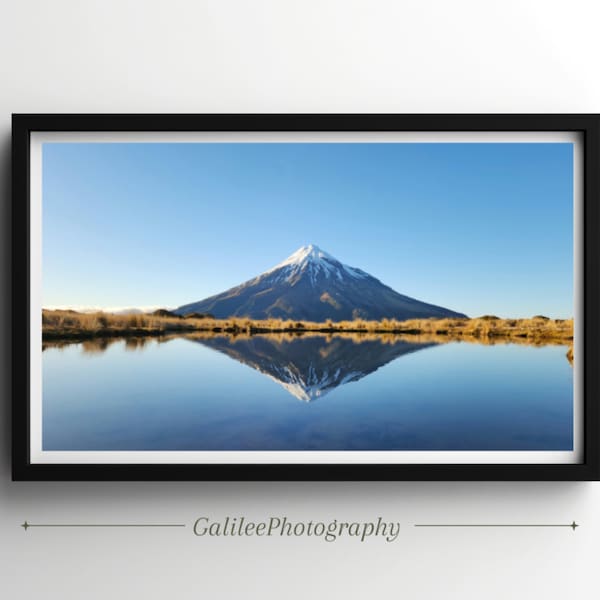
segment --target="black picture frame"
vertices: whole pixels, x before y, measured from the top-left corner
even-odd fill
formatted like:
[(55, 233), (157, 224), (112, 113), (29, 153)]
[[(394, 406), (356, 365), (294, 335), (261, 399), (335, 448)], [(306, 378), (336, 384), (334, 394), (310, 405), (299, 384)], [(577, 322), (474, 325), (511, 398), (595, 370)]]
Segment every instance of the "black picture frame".
[[(600, 246), (597, 230), (600, 220), (600, 115), (590, 114), (170, 114), (13, 114), (12, 119), (12, 172), (13, 188), (12, 211), (12, 356), (13, 423), (12, 428), (13, 480), (305, 480), (324, 481), (357, 480), (369, 481), (378, 480), (600, 480), (600, 395), (597, 342), (600, 334), (599, 307)], [(508, 132), (577, 131), (583, 134), (584, 166), (584, 222), (582, 239), (576, 240), (583, 248), (583, 299), (584, 331), (583, 394), (584, 442), (583, 462), (576, 464), (35, 464), (30, 461), (30, 367), (29, 363), (30, 249), (30, 134), (37, 131), (44, 132), (102, 131), (109, 132), (159, 132), (163, 131), (260, 132), (283, 131), (340, 132), (389, 131), (422, 132)]]

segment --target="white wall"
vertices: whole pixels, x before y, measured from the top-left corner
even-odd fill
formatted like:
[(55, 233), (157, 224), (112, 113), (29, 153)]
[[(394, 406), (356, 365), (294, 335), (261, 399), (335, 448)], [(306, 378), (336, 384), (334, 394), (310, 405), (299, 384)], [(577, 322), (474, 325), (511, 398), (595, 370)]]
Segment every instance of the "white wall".
[[(0, 595), (9, 599), (219, 598), (405, 597), (415, 599), (594, 598), (600, 537), (600, 483), (350, 483), (328, 484), (249, 483), (11, 483), (9, 472), (9, 348), (6, 334), (0, 349), (2, 368), (0, 510)], [(1, 238), (3, 290), (9, 266), (10, 112), (600, 112), (600, 79), (598, 75), (598, 11), (591, 2), (520, 1), (310, 1), (134, 1), (2, 0), (0, 7), (0, 220), (8, 229)], [(23, 530), (18, 526), (26, 519), (32, 522), (190, 522), (199, 516), (223, 517), (229, 514), (261, 518), (282, 513), (296, 519), (373, 519), (379, 515), (403, 522), (401, 537), (396, 543), (276, 539), (204, 540), (185, 530)], [(410, 527), (417, 522), (569, 522), (574, 519), (582, 525), (576, 532), (566, 529), (430, 530)], [(10, 319), (8, 301), (3, 298), (2, 317)]]

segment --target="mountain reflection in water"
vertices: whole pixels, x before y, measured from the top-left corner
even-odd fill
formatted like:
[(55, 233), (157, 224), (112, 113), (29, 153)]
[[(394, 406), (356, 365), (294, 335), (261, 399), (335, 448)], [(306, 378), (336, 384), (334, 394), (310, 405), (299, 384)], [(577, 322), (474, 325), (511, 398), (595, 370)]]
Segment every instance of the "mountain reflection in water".
[[(41, 349), (66, 347), (75, 343), (80, 345), (84, 354), (101, 354), (116, 342), (124, 342), (125, 351), (141, 351), (149, 344), (162, 344), (174, 339), (184, 339), (221, 353), (260, 372), (278, 383), (288, 392), (298, 399), (308, 402), (321, 398), (341, 385), (359, 380), (399, 357), (438, 345), (458, 341), (447, 336), (362, 333), (332, 333), (311, 332), (244, 334), (217, 333), (204, 331), (184, 334), (169, 334), (160, 336), (136, 337), (93, 338), (76, 342), (69, 340), (44, 341)], [(527, 339), (513, 338), (500, 339), (467, 337), (459, 341), (486, 345), (513, 344), (539, 346), (561, 344), (553, 341), (532, 341)], [(572, 357), (567, 352), (567, 357), (572, 365)]]
[(193, 340), (253, 368), (277, 382), (296, 398), (308, 402), (326, 395), (339, 386), (357, 381), (397, 358), (436, 345), (432, 343), (423, 343), (411, 342), (399, 338), (388, 343), (375, 339), (357, 341), (348, 337), (336, 336), (300, 336), (296, 338), (262, 335), (238, 339), (222, 336)]
[[(127, 351), (143, 350), (150, 343), (165, 343), (173, 339), (184, 339), (222, 353), (233, 359), (258, 371), (280, 384), (284, 389), (298, 399), (308, 402), (321, 398), (341, 385), (357, 381), (397, 358), (437, 345), (439, 341), (423, 341), (413, 336), (386, 335), (328, 334), (263, 334), (248, 336), (235, 336), (224, 334), (197, 333), (182, 335), (171, 335), (159, 337), (94, 338), (78, 342), (84, 354), (101, 354), (114, 344), (121, 341)], [(74, 342), (66, 340), (44, 342), (42, 349), (67, 347)]]

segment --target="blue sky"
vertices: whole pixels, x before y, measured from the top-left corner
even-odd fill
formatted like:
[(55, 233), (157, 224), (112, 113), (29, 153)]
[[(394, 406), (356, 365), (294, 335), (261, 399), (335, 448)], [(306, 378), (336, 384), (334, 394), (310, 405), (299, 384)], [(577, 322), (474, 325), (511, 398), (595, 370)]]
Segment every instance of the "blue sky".
[(303, 245), (313, 242), (346, 264), (363, 269), (401, 293), (475, 316), (486, 314), (521, 317), (543, 314), (553, 317), (570, 317), (573, 313), (573, 153), (572, 144), (285, 144), (45, 143), (43, 149), (43, 305), (84, 307), (177, 306), (226, 290), (274, 266)]

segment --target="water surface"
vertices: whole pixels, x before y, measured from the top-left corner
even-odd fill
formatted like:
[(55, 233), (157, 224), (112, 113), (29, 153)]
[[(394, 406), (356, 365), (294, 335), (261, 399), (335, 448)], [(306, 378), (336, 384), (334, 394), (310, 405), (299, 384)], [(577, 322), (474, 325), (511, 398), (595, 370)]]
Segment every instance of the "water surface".
[(564, 346), (485, 345), (462, 342), (443, 343), (384, 338), (361, 341), (343, 336), (304, 336), (295, 338), (261, 335), (235, 340), (226, 336), (180, 337), (167, 341), (130, 339), (46, 346), (43, 355), (43, 450), (571, 450), (573, 441), (573, 375)]

